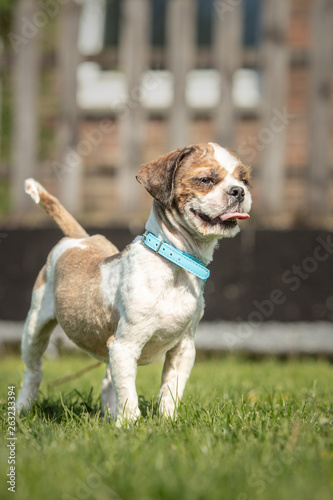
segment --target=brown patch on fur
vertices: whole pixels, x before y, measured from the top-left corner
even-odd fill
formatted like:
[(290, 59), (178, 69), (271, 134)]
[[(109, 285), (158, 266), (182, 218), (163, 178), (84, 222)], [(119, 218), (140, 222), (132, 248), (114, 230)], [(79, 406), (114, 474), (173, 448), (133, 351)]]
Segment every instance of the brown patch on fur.
[[(175, 181), (174, 198), (177, 202), (178, 209), (182, 210), (187, 201), (197, 194), (204, 195), (208, 194), (210, 190), (224, 180), (228, 172), (220, 164), (214, 157), (214, 148), (210, 145), (199, 144), (194, 147), (194, 152), (183, 161), (175, 176)], [(212, 183), (204, 183), (201, 179), (211, 179)]]
[(101, 359), (108, 359), (108, 345), (113, 341), (120, 316), (118, 310), (113, 307), (106, 307), (101, 288), (101, 267), (109, 255), (109, 245), (104, 246), (105, 242), (103, 237), (98, 236), (90, 238), (86, 241), (87, 249), (72, 248), (63, 253), (56, 263), (54, 288), (55, 292), (56, 318), (66, 333), (79, 347)]
[(40, 288), (45, 284), (47, 279), (46, 276), (46, 265), (44, 265), (38, 275), (35, 283), (33, 289), (34, 291), (39, 289)]
[(233, 174), (234, 177), (240, 181), (246, 181), (246, 183), (249, 183), (251, 175), (251, 171), (250, 167), (248, 167), (242, 164), (239, 164), (239, 165), (235, 167)]
[(165, 208), (169, 206), (172, 199), (175, 174), (179, 165), (185, 157), (191, 153), (194, 147), (190, 146), (188, 148), (178, 149), (167, 154), (159, 157), (157, 159), (142, 165), (136, 178), (140, 184), (142, 184), (152, 197)]
[(111, 255), (118, 254), (119, 252), (118, 248), (102, 235), (97, 234), (93, 236), (89, 237), (88, 243), (90, 244), (91, 243), (100, 247)]
[(108, 339), (107, 344), (108, 349), (110, 346), (111, 345), (112, 345), (115, 339), (115, 336), (112, 336)]
[(46, 284), (47, 280), (47, 270), (49, 269), (52, 252), (52, 250), (48, 255), (46, 263), (43, 267), (38, 275), (33, 289), (36, 290), (45, 284)]
[(82, 238), (89, 237), (88, 233), (84, 230), (82, 226), (73, 218), (61, 204), (58, 199), (49, 194), (46, 190), (44, 191), (39, 190), (40, 199), (40, 203), (46, 211), (54, 220), (63, 232), (65, 236), (68, 236), (74, 238)]

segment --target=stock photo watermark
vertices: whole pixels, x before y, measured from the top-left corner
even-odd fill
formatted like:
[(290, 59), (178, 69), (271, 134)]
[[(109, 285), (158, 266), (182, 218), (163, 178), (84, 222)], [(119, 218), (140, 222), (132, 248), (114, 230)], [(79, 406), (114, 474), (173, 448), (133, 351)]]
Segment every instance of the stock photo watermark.
[(16, 434), (15, 404), (15, 398), (16, 390), (15, 386), (9, 386), (7, 396), (7, 438), (8, 460), (7, 460), (9, 468), (8, 472), (6, 475), (8, 487), (7, 488), (9, 492), (16, 493), (16, 443), (17, 439)]
[(32, 15), (30, 19), (24, 16), (20, 20), (20, 32), (18, 33), (10, 32), (7, 36), (15, 53), (18, 53), (21, 46), (26, 44), (38, 34), (39, 30), (47, 26), (50, 20), (57, 16), (62, 5), (68, 4), (71, 0), (47, 0), (38, 2), (39, 9)]
[(239, 7), (243, 4), (243, 0), (215, 0), (213, 3), (214, 9), (220, 20), (224, 20), (227, 14), (234, 11), (235, 9)]
[(222, 334), (227, 346), (231, 350), (241, 344), (253, 334), (256, 329), (261, 327), (265, 321), (271, 318), (276, 308), (280, 306), (286, 302), (287, 298), (286, 292), (296, 292), (304, 281), (309, 279), (310, 275), (316, 272), (319, 266), (333, 255), (333, 236), (329, 234), (325, 237), (320, 235), (316, 239), (317, 245), (312, 254), (305, 257), (300, 264), (294, 264), (282, 274), (281, 279), (282, 283), (287, 287), (287, 291), (280, 288), (276, 288), (272, 290), (267, 298), (261, 301), (255, 300), (252, 303), (254, 308), (245, 320), (239, 316), (235, 319), (238, 322), (237, 333), (226, 332)]
[[(253, 492), (255, 496), (263, 494), (266, 490), (268, 485), (274, 482), (284, 471), (285, 467), (291, 464), (297, 460), (304, 449), (303, 447), (298, 446), (297, 450), (294, 449), (297, 443), (298, 435), (298, 430), (293, 438), (292, 442), (288, 442), (283, 454), (275, 459), (266, 461), (258, 472), (252, 473), (247, 480), (248, 486), (254, 490)], [(251, 500), (251, 496), (244, 492), (236, 496), (236, 500)]]
[(257, 153), (263, 151), (267, 145), (271, 144), (276, 134), (282, 133), (292, 120), (298, 116), (288, 112), (286, 106), (285, 106), (282, 111), (274, 107), (272, 111), (272, 116), (267, 127), (262, 127), (259, 131), (257, 135), (250, 136), (240, 144), (238, 149), (239, 155), (246, 159), (247, 163), (251, 163), (256, 159)]
[[(68, 175), (81, 165), (82, 159), (91, 155), (96, 148), (101, 145), (106, 135), (111, 134), (116, 128), (116, 122), (110, 119), (106, 118), (99, 122), (97, 126), (92, 130), (88, 132), (83, 132), (83, 137), (78, 143), (75, 149), (70, 147), (65, 148), (64, 160), (62, 162), (54, 161), (51, 166), (57, 177), (61, 181)], [(123, 96), (116, 99), (113, 103), (112, 108), (116, 114), (117, 120), (124, 120), (128, 118), (131, 110), (137, 108), (148, 93), (156, 89), (160, 83), (160, 79), (153, 72), (149, 70), (145, 72), (144, 82), (132, 88), (128, 96)]]
[(84, 481), (77, 478), (75, 481), (75, 496), (65, 493), (62, 494), (62, 500), (85, 500), (91, 498), (96, 498), (96, 494), (102, 490), (104, 495), (111, 500), (121, 500), (118, 494), (108, 486), (105, 482), (110, 476), (112, 469), (112, 465), (108, 462), (104, 462), (98, 465), (94, 464), (92, 467), (93, 470), (88, 474)]
[(115, 123), (111, 120), (106, 118), (100, 121), (98, 125), (92, 130), (88, 132), (87, 131), (83, 133), (84, 137), (79, 141), (75, 149), (70, 147), (65, 148), (64, 158), (63, 162), (53, 161), (51, 166), (57, 177), (61, 181), (69, 174), (81, 165), (82, 158), (87, 157), (100, 145), (101, 145), (106, 135), (110, 134), (115, 128)]

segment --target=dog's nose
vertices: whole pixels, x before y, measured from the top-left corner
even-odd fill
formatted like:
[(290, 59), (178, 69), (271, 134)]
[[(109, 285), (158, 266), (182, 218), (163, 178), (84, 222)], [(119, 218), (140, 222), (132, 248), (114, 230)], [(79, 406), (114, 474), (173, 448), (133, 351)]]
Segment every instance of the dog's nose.
[(245, 194), (243, 187), (239, 186), (233, 186), (229, 189), (228, 193), (229, 195), (234, 197), (239, 201), (243, 201)]

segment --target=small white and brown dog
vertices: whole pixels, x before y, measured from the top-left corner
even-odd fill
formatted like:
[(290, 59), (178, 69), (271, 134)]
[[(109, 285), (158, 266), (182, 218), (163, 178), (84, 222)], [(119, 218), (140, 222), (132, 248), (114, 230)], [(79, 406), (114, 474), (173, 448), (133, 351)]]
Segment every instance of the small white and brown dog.
[(146, 234), (136, 238), (122, 253), (101, 235), (89, 236), (61, 204), (33, 179), (26, 180), (26, 192), (52, 216), (66, 236), (53, 248), (35, 283), (30, 310), (25, 325), (22, 342), (22, 356), (26, 366), (23, 385), (17, 401), (17, 409), (29, 408), (38, 391), (42, 376), (42, 357), (54, 328), (58, 322), (69, 338), (83, 350), (107, 365), (106, 374), (102, 383), (102, 410), (109, 410), (119, 426), (126, 421), (134, 421), (140, 416), (136, 386), (137, 365), (147, 364), (165, 357), (159, 396), (159, 411), (161, 415), (174, 417), (195, 359), (195, 331), (204, 311), (203, 284), (209, 273), (206, 266), (211, 260), (219, 239), (234, 236), (240, 231), (236, 219), (247, 219), (251, 204), (249, 185), (250, 171), (236, 155), (214, 143), (194, 145), (174, 151), (142, 166), (136, 178), (154, 198), (152, 210), (146, 225)]

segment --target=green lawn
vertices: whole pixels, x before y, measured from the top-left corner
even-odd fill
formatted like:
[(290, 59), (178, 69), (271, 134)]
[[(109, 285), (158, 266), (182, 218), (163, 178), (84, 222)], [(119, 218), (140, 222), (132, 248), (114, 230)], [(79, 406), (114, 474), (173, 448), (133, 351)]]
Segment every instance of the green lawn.
[(1, 360), (1, 412), (2, 420), (0, 497), (32, 500), (103, 499), (162, 499), (169, 500), (223, 499), (244, 500), (257, 499), (328, 500), (333, 498), (333, 471), (332, 398), (333, 386), (332, 365), (322, 360), (299, 360), (284, 362), (271, 359), (257, 362), (231, 357), (197, 362), (192, 373), (176, 423), (160, 421), (154, 413), (154, 399), (158, 392), (161, 367), (157, 365), (140, 368), (137, 385), (144, 417), (136, 426), (128, 430), (120, 430), (100, 417), (100, 383), (105, 370), (101, 367), (76, 380), (48, 390), (47, 383), (91, 364), (90, 358), (65, 356), (60, 359), (44, 361), (44, 377), (38, 402), (33, 411), (18, 422), (16, 449), (16, 494), (8, 492), (5, 477), (8, 459), (6, 402), (8, 385), (20, 386), (24, 363), (14, 357)]

